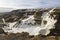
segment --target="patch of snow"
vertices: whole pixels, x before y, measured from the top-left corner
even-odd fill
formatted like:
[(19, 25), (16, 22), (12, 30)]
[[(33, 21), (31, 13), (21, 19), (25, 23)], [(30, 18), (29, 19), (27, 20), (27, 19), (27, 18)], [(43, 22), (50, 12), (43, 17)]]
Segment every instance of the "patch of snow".
[[(31, 35), (36, 35), (41, 34), (42, 35), (46, 35), (50, 33), (50, 29), (54, 28), (54, 24), (55, 24), (57, 20), (54, 20), (54, 18), (50, 19), (52, 18), (49, 17), (51, 12), (53, 12), (54, 9), (50, 10), (47, 14), (46, 12), (45, 16), (43, 12), (44, 17), (43, 15), (42, 17), (42, 21), (41, 25), (33, 24), (35, 23), (33, 14), (32, 16), (29, 16), (29, 18), (22, 20), (22, 21), (17, 27), (13, 27), (14, 24), (17, 24), (15, 23), (10, 23), (9, 27), (11, 27), (11, 30), (8, 30), (8, 28), (3, 28), (5, 32), (14, 33), (16, 33), (27, 32)], [(43, 22), (45, 19), (47, 22), (47, 24), (45, 26)]]

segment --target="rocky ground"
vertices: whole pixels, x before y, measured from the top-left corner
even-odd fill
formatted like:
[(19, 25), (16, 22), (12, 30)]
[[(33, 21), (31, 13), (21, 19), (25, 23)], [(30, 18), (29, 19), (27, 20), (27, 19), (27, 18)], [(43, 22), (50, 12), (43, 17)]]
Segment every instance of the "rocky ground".
[(32, 36), (25, 32), (20, 33), (14, 34), (13, 33), (6, 35), (8, 34), (2, 35), (4, 34), (0, 35), (0, 40), (60, 40), (60, 36), (47, 36), (35, 35), (37, 36), (32, 35)]

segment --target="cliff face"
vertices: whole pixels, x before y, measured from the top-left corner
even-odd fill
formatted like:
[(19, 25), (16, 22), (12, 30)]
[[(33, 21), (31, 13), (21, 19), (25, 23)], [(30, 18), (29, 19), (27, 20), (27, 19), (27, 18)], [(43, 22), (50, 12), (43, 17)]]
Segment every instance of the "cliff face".
[[(21, 17), (22, 19), (27, 18), (27, 15), (32, 15), (36, 12), (35, 11), (34, 12), (32, 8), (32, 12), (30, 9), (16, 9), (18, 10), (13, 10), (13, 11), (6, 13), (8, 14), (3, 15), (3, 19), (4, 18), (6, 22), (13, 22), (18, 21)], [(28, 10), (29, 10), (29, 11), (28, 12)]]
[[(60, 9), (56, 9), (54, 10), (55, 12), (51, 14), (51, 17), (54, 17), (54, 20), (58, 20), (57, 21), (54, 25), (55, 25), (55, 29), (51, 29), (51, 31), (49, 35), (54, 35), (59, 36), (60, 34)], [(55, 14), (55, 17), (54, 16)]]
[[(51, 33), (48, 35), (60, 35), (60, 9), (56, 9), (54, 10), (55, 12), (54, 11), (51, 15), (50, 13), (51, 19), (53, 16), (54, 20), (58, 20), (57, 21), (55, 24), (55, 29), (51, 29)], [(39, 11), (35, 13), (37, 14), (34, 15), (35, 19), (33, 19), (37, 22), (35, 23), (41, 24), (42, 18), (41, 17), (43, 13), (43, 11)], [(46, 23), (46, 22), (47, 21), (43, 22)], [(55, 14), (55, 18), (54, 16)]]

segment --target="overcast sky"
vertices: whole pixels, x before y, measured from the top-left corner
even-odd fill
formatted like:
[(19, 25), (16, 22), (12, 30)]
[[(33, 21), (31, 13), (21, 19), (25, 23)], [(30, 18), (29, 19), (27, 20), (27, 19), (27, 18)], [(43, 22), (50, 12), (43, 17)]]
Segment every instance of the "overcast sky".
[(0, 7), (4, 7), (13, 8), (34, 8), (47, 7), (59, 7), (60, 5), (60, 0), (0, 0)]

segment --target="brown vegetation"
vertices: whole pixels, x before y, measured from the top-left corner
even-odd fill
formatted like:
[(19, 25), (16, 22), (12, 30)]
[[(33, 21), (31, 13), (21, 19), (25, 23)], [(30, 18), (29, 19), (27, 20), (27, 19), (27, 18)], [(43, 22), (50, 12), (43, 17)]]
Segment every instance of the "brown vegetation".
[(49, 36), (43, 37), (40, 35), (35, 35), (37, 36), (31, 35), (28, 34), (30, 33), (24, 32), (20, 33), (15, 33), (17, 34), (12, 33), (7, 35), (2, 35), (4, 36), (0, 35), (0, 40), (60, 40), (60, 36)]

